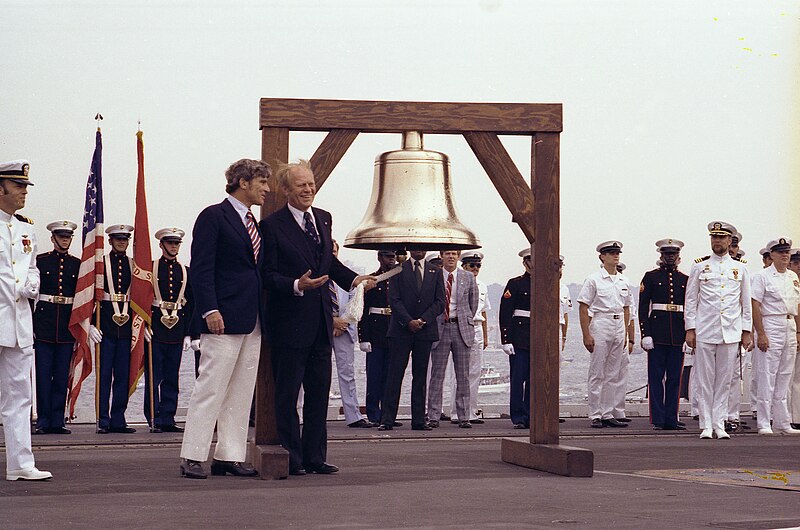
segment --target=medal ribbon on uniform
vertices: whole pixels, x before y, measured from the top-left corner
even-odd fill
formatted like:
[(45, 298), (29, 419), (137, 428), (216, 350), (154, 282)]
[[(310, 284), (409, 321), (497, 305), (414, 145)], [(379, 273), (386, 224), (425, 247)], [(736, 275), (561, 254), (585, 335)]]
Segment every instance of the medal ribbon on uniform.
[[(181, 268), (182, 274), (181, 287), (176, 300), (176, 305), (174, 309), (166, 311), (164, 307), (159, 307), (162, 313), (160, 320), (165, 327), (171, 329), (177, 324), (179, 320), (177, 304), (185, 304), (184, 294), (187, 282), (187, 275), (185, 266), (182, 263), (176, 262)], [(158, 260), (153, 260), (153, 269), (152, 282), (154, 287), (155, 299), (159, 302), (163, 302), (157, 275), (158, 273)]]
[[(130, 317), (128, 313), (129, 305), (129, 301), (126, 300), (123, 305), (121, 310), (118, 303), (115, 299), (117, 294), (114, 282), (114, 276), (113, 271), (110, 278), (108, 273), (111, 271), (110, 254), (106, 254), (104, 260), (105, 264), (106, 278), (110, 294), (112, 307), (114, 310), (114, 314), (112, 315), (112, 319), (117, 325), (121, 327), (128, 321)], [(132, 260), (129, 256), (129, 261), (132, 271), (133, 269), (133, 265)]]

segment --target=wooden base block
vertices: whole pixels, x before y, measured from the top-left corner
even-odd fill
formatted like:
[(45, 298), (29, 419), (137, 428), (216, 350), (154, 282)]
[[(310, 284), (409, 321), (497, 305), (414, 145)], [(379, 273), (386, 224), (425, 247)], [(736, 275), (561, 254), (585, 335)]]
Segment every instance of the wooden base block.
[(563, 476), (580, 477), (593, 477), (593, 452), (585, 449), (561, 445), (533, 444), (527, 439), (519, 438), (515, 439), (509, 438), (503, 438), (501, 446), (502, 461)]
[(288, 477), (289, 467), (289, 454), (284, 448), (278, 445), (257, 445), (251, 441), (249, 448), (250, 453), (254, 467), (259, 473), (260, 479), (284, 479)]

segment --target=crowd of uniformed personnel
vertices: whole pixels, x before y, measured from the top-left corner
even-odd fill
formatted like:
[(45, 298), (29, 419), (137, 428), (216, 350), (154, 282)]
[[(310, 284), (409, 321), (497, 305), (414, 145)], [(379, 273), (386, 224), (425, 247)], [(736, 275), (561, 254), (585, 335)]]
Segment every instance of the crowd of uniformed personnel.
[[(728, 222), (709, 223), (712, 254), (695, 260), (688, 276), (678, 269), (683, 243), (675, 238), (656, 241), (657, 267), (643, 275), (637, 299), (634, 285), (622, 273), (622, 244), (612, 239), (596, 246), (601, 266), (585, 280), (578, 296), (581, 338), (590, 355), (587, 392), (591, 428), (628, 427), (625, 413), (628, 356), (635, 342), (634, 323), (638, 316), (642, 347), (647, 352), (650, 419), (655, 430), (685, 430), (685, 424), (678, 419), (678, 405), (686, 354), (694, 355), (689, 387), (693, 411), (697, 412), (702, 438), (729, 439), (729, 433), (743, 428), (739, 415), (742, 358), (750, 353), (752, 366), (750, 388), (758, 434), (800, 434), (800, 369), (797, 369), (800, 250), (786, 237), (775, 238), (760, 250), (765, 268), (751, 275), (738, 247), (743, 236)], [(406, 262), (405, 252), (377, 251), (379, 267), (369, 279), (390, 271), (400, 262), (404, 270), (365, 293), (364, 311), (357, 328), (358, 347), (367, 354), (366, 418), (361, 417), (354, 400), (351, 427), (379, 427), (383, 431), (402, 425), (395, 420), (401, 382), (410, 354), (413, 364), (412, 429), (429, 430), (450, 419), (464, 429), (483, 422), (476, 414), (482, 350), (487, 346), (486, 310), (489, 308), (485, 283), (477, 280), (484, 255), (477, 251), (441, 251), (437, 256), (414, 251)], [(33, 347), (35, 352), (36, 424), (32, 434), (70, 434), (65, 424), (65, 401), (74, 340), (68, 327), (81, 262), (69, 253), (77, 223), (62, 219), (48, 224), (53, 250), (35, 256), (38, 279), (26, 283), (30, 290), (23, 296), (36, 301), (32, 315)], [(176, 259), (185, 231), (174, 226), (155, 232), (162, 255), (152, 263), (154, 292), (152, 325), (144, 332), (153, 352), (145, 356), (145, 416), (152, 432), (183, 432), (175, 422), (181, 352), (199, 349), (197, 323), (192, 325), (192, 292), (188, 268)], [(89, 343), (100, 346), (97, 434), (136, 432), (126, 421), (132, 331), (130, 293), (133, 260), (126, 254), (133, 226), (117, 223), (107, 229), (110, 252), (104, 257), (104, 292), (98, 326), (90, 325)], [(519, 253), (525, 273), (507, 282), (499, 309), (502, 350), (510, 357), (509, 414), (515, 429), (528, 429), (530, 425), (530, 291), (532, 270), (529, 247)], [(29, 227), (31, 221), (13, 214), (23, 203), (29, 185), (27, 161), (14, 161), (0, 165), (2, 197), (11, 202), (5, 185), (21, 186), (22, 202), (11, 204), (3, 211)], [(559, 291), (559, 338), (563, 350), (572, 303), (569, 290), (561, 283)], [(455, 369), (454, 401), (449, 416), (442, 411), (441, 394), (444, 374), (450, 359)], [(341, 335), (348, 323), (336, 321), (346, 292), (329, 283), (335, 324)], [(32, 230), (20, 237), (22, 254), (36, 251)], [(25, 331), (10, 346), (26, 347)], [(31, 471), (17, 478), (48, 478)]]

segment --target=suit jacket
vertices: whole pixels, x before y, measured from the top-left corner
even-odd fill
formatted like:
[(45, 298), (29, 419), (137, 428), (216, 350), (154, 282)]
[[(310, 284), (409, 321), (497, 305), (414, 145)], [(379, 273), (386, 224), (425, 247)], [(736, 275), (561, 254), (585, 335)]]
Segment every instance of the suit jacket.
[(266, 255), (265, 266), (263, 270), (265, 287), (268, 291), (267, 305), (270, 339), (273, 343), (294, 348), (306, 348), (313, 344), (320, 326), (325, 326), (330, 345), (333, 337), (332, 314), (330, 292), (327, 285), (311, 290), (304, 291), (302, 297), (294, 294), (294, 281), (311, 269), (311, 279), (327, 275), (339, 285), (349, 289), (357, 275), (333, 256), (333, 248), (331, 232), (332, 220), (330, 212), (317, 208), (312, 208), (320, 241), (319, 259), (308, 237), (295, 220), (287, 205), (260, 222)]
[(252, 242), (241, 218), (230, 202), (226, 198), (221, 203), (207, 207), (199, 214), (194, 226), (191, 250), (191, 274), (189, 275), (201, 332), (207, 334), (209, 331), (203, 315), (214, 309), (219, 310), (224, 320), (226, 334), (249, 334), (255, 329), (256, 317), (260, 317), (261, 328), (265, 328), (265, 320), (261, 303), (261, 295), (263, 287), (260, 271), (263, 265), (264, 253), (263, 241), (257, 261), (254, 256)]
[[(474, 344), (475, 337), (474, 320), (478, 306), (479, 294), (476, 280), (473, 274), (462, 269), (457, 268), (454, 272), (456, 275), (454, 281), (456, 285), (456, 313), (450, 314), (450, 318), (458, 318), (457, 324), (461, 336), (467, 346), (470, 347)], [(444, 323), (444, 310), (437, 318), (439, 336), (441, 336)], [(444, 271), (443, 274), (442, 272), (444, 286)]]
[[(37, 256), (36, 262), (40, 275), (40, 294), (55, 296), (74, 297), (80, 265), (80, 261), (77, 257), (67, 254), (62, 254), (55, 251), (51, 251)], [(58, 304), (38, 299), (33, 314), (33, 329), (36, 340), (51, 343), (74, 343), (75, 340), (68, 328), (68, 324), (74, 304)]]
[[(417, 280), (412, 269), (411, 260), (406, 260), (403, 264), (402, 272), (389, 279), (389, 299), (392, 312), (387, 335), (390, 338), (417, 338), (423, 340), (437, 341), (440, 337), (436, 319), (444, 310), (445, 293), (441, 270), (425, 261), (422, 288), (417, 288)], [(409, 321), (421, 318), (428, 324), (416, 333), (412, 333), (407, 327)]]
[(685, 330), (684, 315), (682, 311), (651, 310), (651, 303), (677, 305), (683, 306), (685, 301), (685, 295), (688, 276), (678, 270), (670, 271), (663, 267), (648, 272), (644, 275), (640, 287), (638, 313), (641, 330), (641, 337), (652, 337), (655, 345), (682, 346), (685, 339)]

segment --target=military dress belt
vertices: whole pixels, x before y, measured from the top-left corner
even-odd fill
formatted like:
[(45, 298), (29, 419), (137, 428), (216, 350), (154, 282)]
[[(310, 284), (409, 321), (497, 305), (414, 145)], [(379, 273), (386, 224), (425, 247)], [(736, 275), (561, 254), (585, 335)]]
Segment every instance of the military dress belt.
[(512, 316), (517, 317), (530, 318), (530, 311), (528, 310), (515, 309)]
[(611, 319), (618, 320), (623, 318), (623, 314), (612, 313), (600, 312), (595, 312), (597, 313), (593, 313), (592, 318), (606, 318)]
[(783, 319), (785, 316), (785, 319), (793, 319), (795, 315), (783, 314), (763, 314), (762, 317), (766, 317), (777, 318)]
[(152, 303), (152, 307), (156, 307), (167, 310), (178, 310), (183, 308), (182, 304), (178, 302), (172, 302), (160, 300), (154, 300)]
[(391, 315), (391, 308), (389, 307), (369, 307), (368, 310), (368, 314), (385, 315)]
[(104, 293), (102, 299), (103, 301), (120, 302), (129, 302), (131, 297), (127, 294), (116, 294)]
[(653, 303), (651, 306), (652, 310), (656, 310), (672, 312), (684, 312), (684, 306), (677, 304), (667, 304)]
[(43, 301), (56, 304), (60, 304), (64, 305), (73, 304), (74, 300), (74, 297), (69, 297), (58, 295), (54, 295), (40, 294), (39, 301)]

